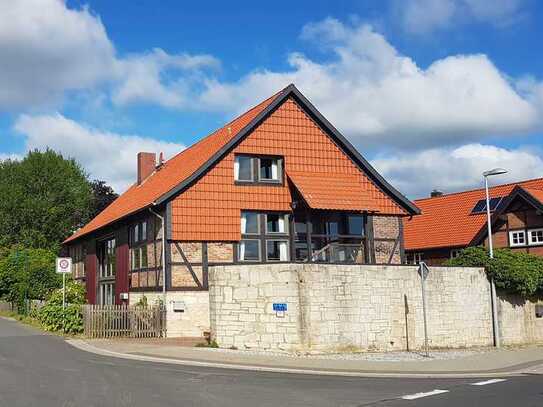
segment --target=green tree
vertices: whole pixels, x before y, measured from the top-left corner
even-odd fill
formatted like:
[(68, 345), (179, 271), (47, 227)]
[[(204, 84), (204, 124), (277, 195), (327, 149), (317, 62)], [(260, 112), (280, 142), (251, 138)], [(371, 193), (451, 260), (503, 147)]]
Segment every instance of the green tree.
[(488, 251), (482, 247), (471, 247), (462, 251), (458, 257), (448, 261), (447, 265), (453, 266), (474, 267), (484, 267), (488, 275), (493, 276), (497, 287), (512, 292), (518, 293), (527, 296), (543, 291), (543, 258), (531, 254), (519, 252), (515, 252), (509, 249), (494, 249), (494, 259), (490, 259)]
[(105, 181), (98, 180), (94, 180), (91, 184), (92, 194), (93, 192), (92, 207), (92, 212), (90, 216), (92, 218), (96, 216), (114, 201), (118, 196), (110, 186), (105, 183)]
[(83, 169), (75, 160), (65, 158), (60, 154), (48, 149), (44, 152), (32, 151), (21, 161), (6, 160), (0, 162), (0, 246), (9, 247), (15, 244), (21, 244), (27, 247), (44, 248), (58, 251), (63, 240), (79, 227), (88, 221), (92, 211), (93, 201), (92, 188)]
[(8, 301), (18, 305), (21, 310), (24, 305), (25, 299), (38, 299), (43, 300), (47, 299), (53, 290), (61, 286), (61, 279), (55, 271), (55, 261), (56, 255), (53, 251), (46, 249), (39, 249), (25, 248), (21, 246), (13, 246), (0, 260), (0, 297)]

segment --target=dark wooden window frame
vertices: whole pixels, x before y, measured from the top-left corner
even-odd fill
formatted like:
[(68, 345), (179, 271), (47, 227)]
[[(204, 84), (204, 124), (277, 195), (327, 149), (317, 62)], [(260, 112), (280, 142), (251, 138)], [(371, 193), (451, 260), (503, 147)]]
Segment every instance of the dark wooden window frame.
[[(241, 240), (255, 240), (259, 241), (259, 260), (243, 260), (239, 259), (239, 248), (241, 241), (234, 244), (234, 263), (239, 264), (286, 263), (292, 262), (291, 261), (292, 256), (290, 248), (291, 246), (290, 221), (292, 214), (288, 212), (278, 211), (255, 211), (245, 210), (241, 212), (257, 213), (258, 217), (258, 223), (259, 225), (258, 234), (241, 234)], [(287, 253), (289, 258), (285, 261), (277, 260), (268, 260), (267, 251), (267, 240), (279, 241), (283, 241), (287, 242)], [(275, 214), (288, 216), (285, 223), (286, 233), (276, 232), (267, 233), (267, 214)]]
[[(285, 175), (284, 172), (284, 157), (276, 155), (261, 155), (240, 153), (235, 155), (234, 161), (238, 157), (247, 157), (252, 159), (252, 180), (237, 180), (234, 178), (235, 185), (259, 185), (280, 186), (284, 186)], [(279, 178), (278, 180), (268, 179), (260, 179), (260, 159), (274, 159), (278, 161), (278, 172)]]
[[(364, 263), (367, 264), (371, 263), (370, 250), (370, 238), (369, 217), (367, 213), (363, 212), (326, 211), (322, 212), (326, 214), (331, 214), (338, 217), (338, 223), (342, 222), (349, 216), (361, 216), (363, 219), (363, 235), (339, 234), (314, 233), (314, 225), (315, 213), (307, 208), (304, 214), (306, 222), (306, 233), (299, 233), (306, 236), (308, 257), (307, 261), (297, 260), (295, 242), (298, 233), (295, 229), (295, 219), (292, 223), (291, 244), (291, 258), (297, 263), (301, 263), (350, 264), (345, 262), (316, 261), (312, 260), (314, 255), (313, 251), (312, 242), (314, 238), (321, 238), (328, 239), (332, 238), (343, 239), (355, 239), (360, 240), (364, 250)], [(296, 214), (292, 217), (295, 218)]]

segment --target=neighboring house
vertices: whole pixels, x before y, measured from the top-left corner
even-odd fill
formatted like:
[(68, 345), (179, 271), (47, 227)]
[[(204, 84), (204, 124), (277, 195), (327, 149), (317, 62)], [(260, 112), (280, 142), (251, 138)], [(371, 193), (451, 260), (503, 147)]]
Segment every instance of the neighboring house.
[(95, 218), (64, 242), (73, 258), (77, 277), (85, 280), (89, 303), (110, 304), (133, 303), (140, 293), (162, 292), (162, 217), (164, 217), (166, 244), (165, 251), (167, 302), (180, 298), (190, 300), (198, 292), (205, 293), (196, 301), (207, 302), (208, 270), (210, 265), (241, 263), (314, 262), (399, 264), (403, 262), (403, 238), (401, 218), (418, 214), (418, 208), (388, 184), (338, 131), (328, 122), (294, 86), (290, 85), (202, 140), (167, 161), (155, 163), (155, 153), (138, 153), (137, 182)]
[[(487, 222), (485, 189), (480, 189), (444, 195), (434, 192), (432, 197), (416, 200), (415, 204), (421, 209), (422, 214), (404, 221), (405, 243), (407, 262), (413, 264), (423, 261), (431, 265), (439, 265), (451, 258), (456, 257), (461, 250), (470, 246), (482, 245), (487, 246)], [(508, 247), (516, 251), (521, 251), (543, 256), (543, 178), (495, 186), (490, 188), (490, 201), (493, 247), (500, 248)]]

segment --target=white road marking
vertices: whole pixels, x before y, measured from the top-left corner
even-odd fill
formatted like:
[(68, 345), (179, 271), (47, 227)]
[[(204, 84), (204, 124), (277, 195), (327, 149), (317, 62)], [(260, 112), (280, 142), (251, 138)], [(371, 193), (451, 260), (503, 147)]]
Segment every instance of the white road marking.
[(506, 379), (492, 379), (490, 380), (473, 383), (470, 385), (476, 386), (480, 386), (497, 383), (506, 381)]
[(428, 392), (422, 392), (409, 395), (402, 396), (401, 398), (405, 400), (412, 400), (421, 398), (440, 394), (449, 392), (449, 390), (443, 390), (435, 389), (435, 390)]

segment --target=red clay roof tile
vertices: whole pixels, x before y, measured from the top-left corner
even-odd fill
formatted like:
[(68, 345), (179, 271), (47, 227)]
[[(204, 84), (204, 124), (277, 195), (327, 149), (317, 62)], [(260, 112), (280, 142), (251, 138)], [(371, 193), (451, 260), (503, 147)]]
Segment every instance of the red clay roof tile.
[[(471, 214), (472, 209), (478, 201), (485, 198), (485, 189), (479, 189), (449, 194), (437, 197), (415, 200), (415, 204), (421, 209), (422, 214), (408, 219), (404, 219), (404, 229), (405, 249), (410, 250), (416, 250), (446, 247), (464, 247), (468, 245), (486, 222), (486, 213)], [(517, 185), (521, 186), (538, 199), (543, 201), (543, 178), (514, 183), (500, 185), (489, 188), (490, 197), (503, 197), (510, 194)]]

